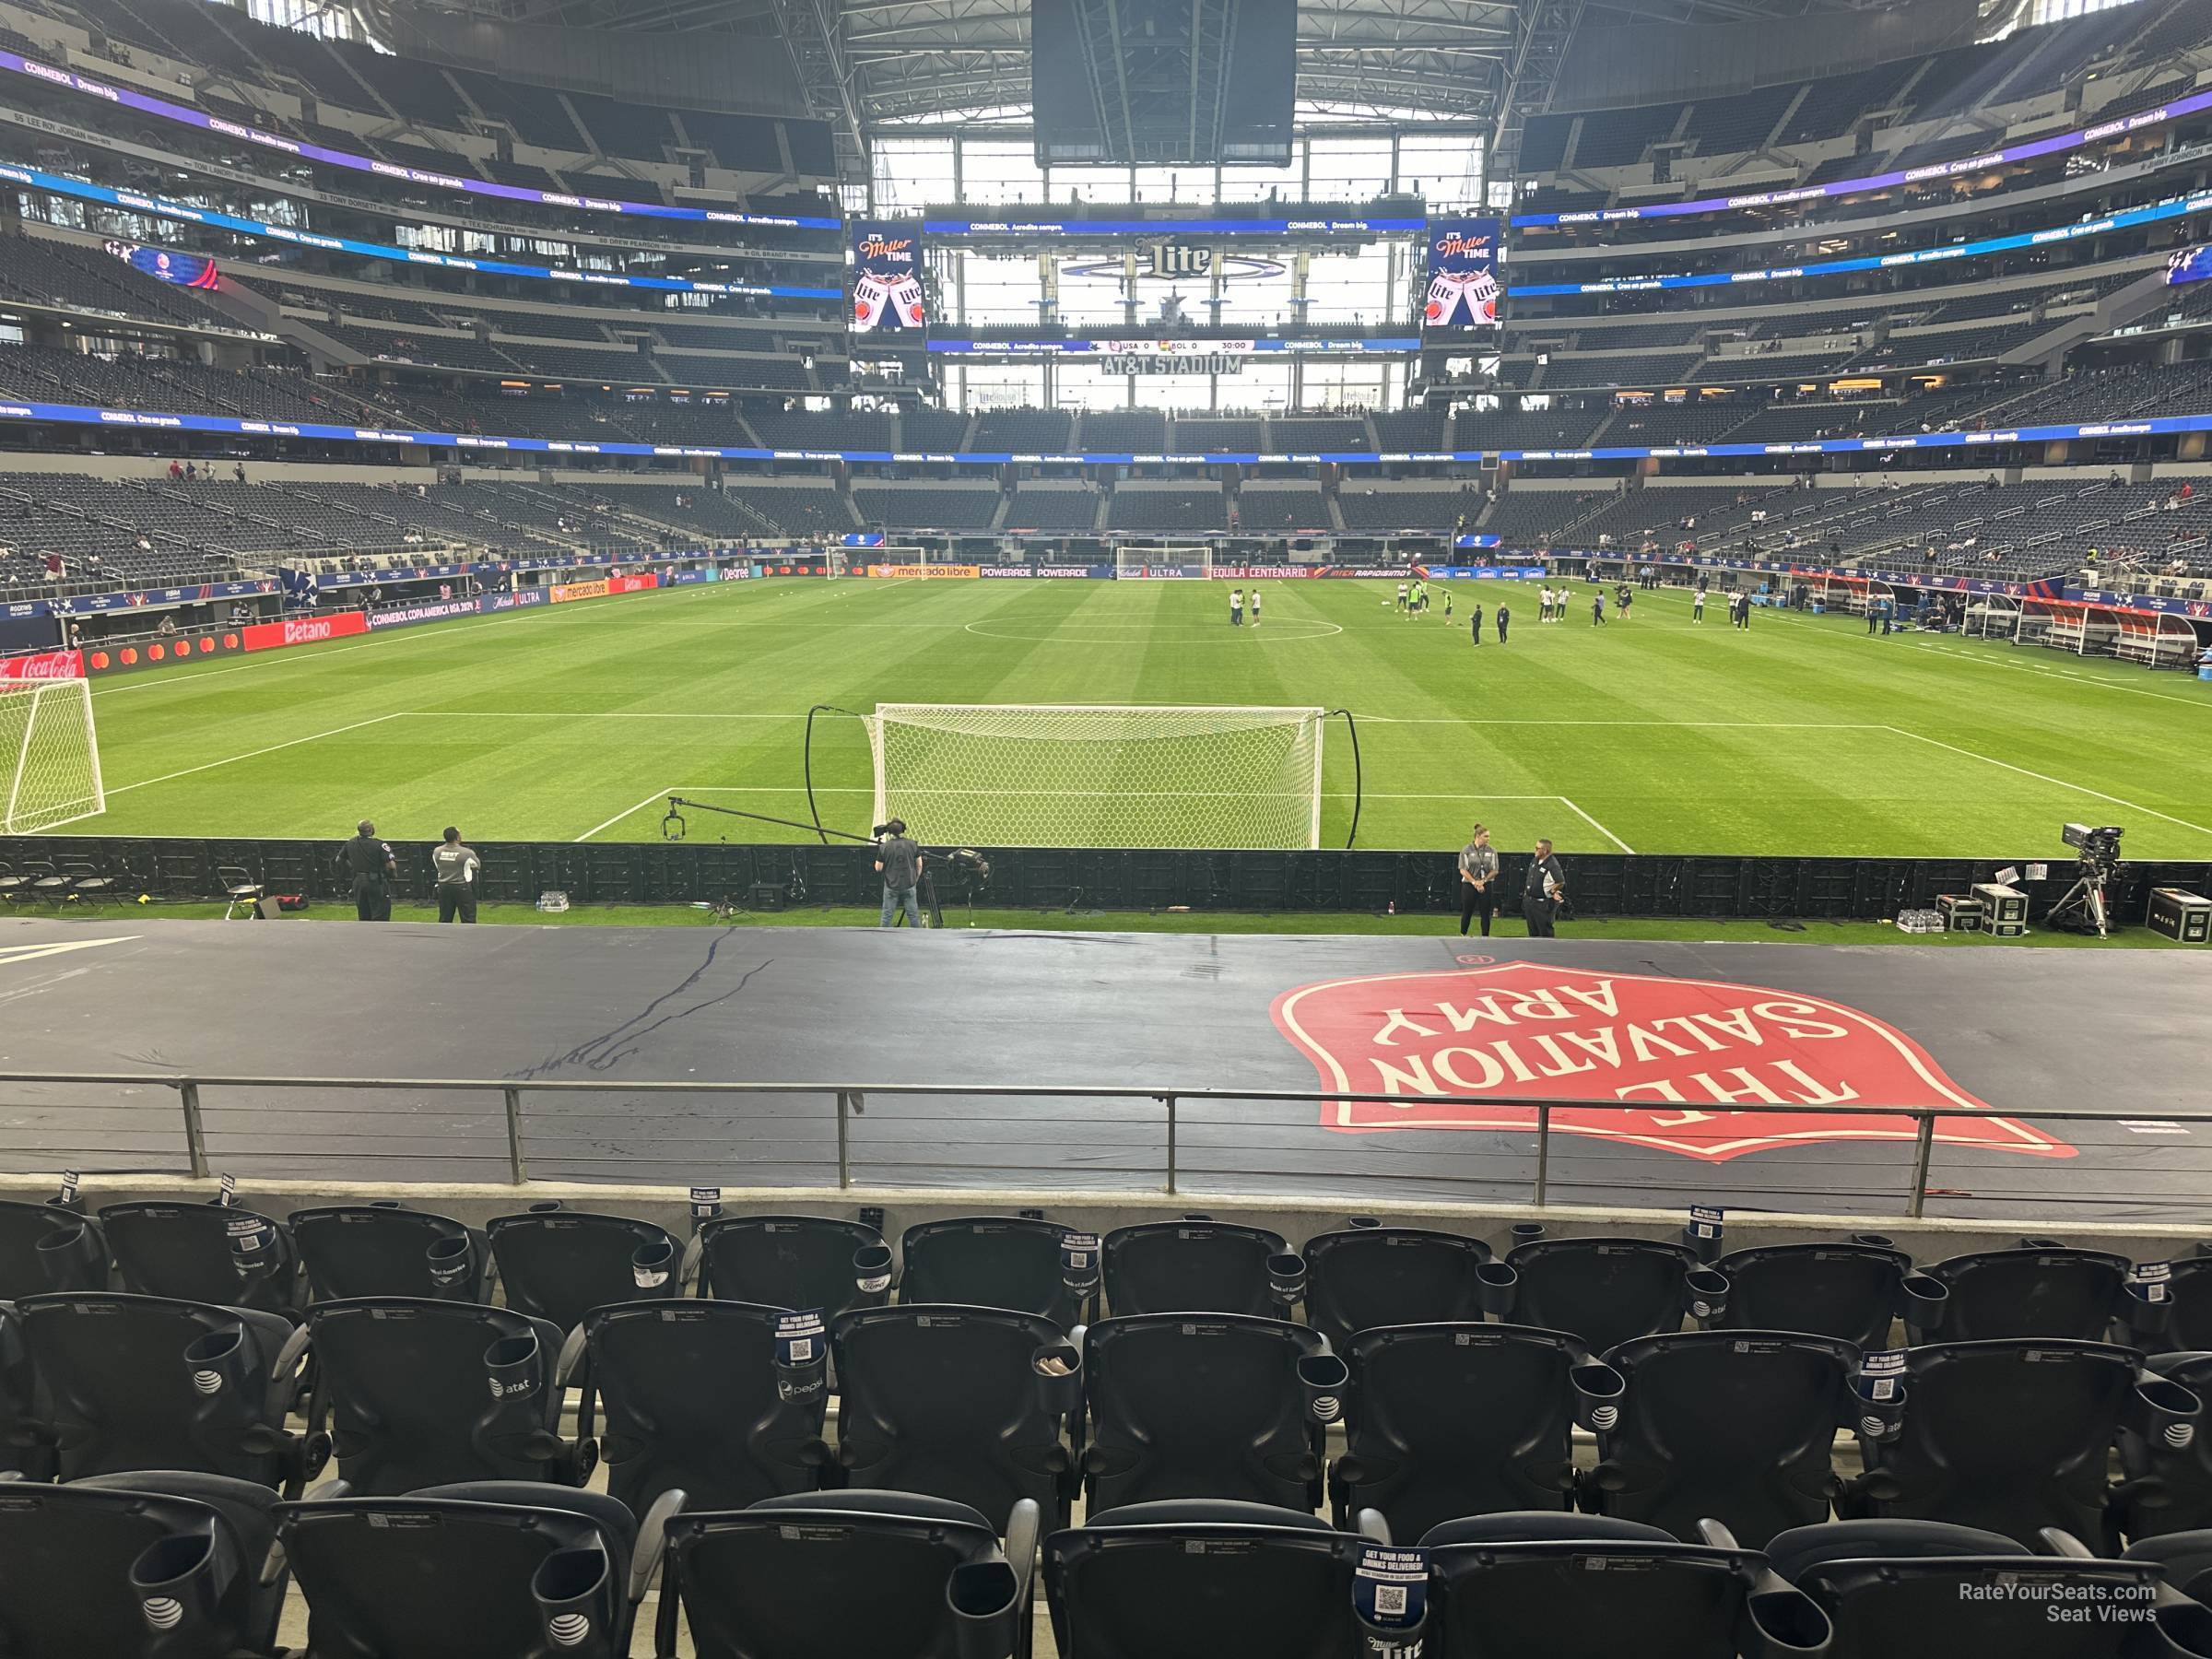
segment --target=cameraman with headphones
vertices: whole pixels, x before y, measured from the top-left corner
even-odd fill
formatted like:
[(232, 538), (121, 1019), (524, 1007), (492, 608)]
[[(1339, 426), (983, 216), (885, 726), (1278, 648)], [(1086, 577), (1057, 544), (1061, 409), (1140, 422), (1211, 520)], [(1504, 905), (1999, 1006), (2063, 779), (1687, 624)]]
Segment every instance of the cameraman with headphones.
[(924, 867), (924, 857), (916, 842), (908, 836), (904, 821), (894, 818), (873, 828), (879, 843), (875, 866), (884, 882), (879, 927), (894, 928), (898, 912), (903, 909), (910, 928), (924, 926), (917, 892)]

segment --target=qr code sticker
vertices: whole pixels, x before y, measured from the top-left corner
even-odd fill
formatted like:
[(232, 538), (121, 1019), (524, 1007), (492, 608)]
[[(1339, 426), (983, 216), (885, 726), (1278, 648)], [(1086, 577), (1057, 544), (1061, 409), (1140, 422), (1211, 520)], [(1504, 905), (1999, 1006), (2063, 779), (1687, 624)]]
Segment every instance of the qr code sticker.
[(810, 1339), (797, 1339), (791, 1342), (790, 1347), (791, 1359), (794, 1363), (809, 1363), (815, 1357), (814, 1342)]
[(1375, 1607), (1378, 1615), (1403, 1616), (1406, 1610), (1406, 1591), (1404, 1585), (1377, 1585), (1375, 1593)]

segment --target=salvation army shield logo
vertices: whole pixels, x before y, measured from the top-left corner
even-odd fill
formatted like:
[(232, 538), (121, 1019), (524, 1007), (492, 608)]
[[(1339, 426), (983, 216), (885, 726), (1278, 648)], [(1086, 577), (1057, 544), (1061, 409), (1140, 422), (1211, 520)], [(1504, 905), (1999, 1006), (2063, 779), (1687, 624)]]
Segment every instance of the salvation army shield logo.
[[(1323, 1127), (1351, 1133), (1403, 1129), (1533, 1130), (1538, 1102), (1617, 1100), (1623, 1109), (1553, 1106), (1553, 1129), (1721, 1162), (1751, 1152), (1823, 1142), (1912, 1140), (1912, 1121), (1852, 1115), (1845, 1106), (1958, 1107), (1936, 1123), (1936, 1142), (2051, 1158), (2076, 1157), (2073, 1147), (1994, 1111), (1954, 1082), (1919, 1043), (1866, 1012), (1803, 993), (1727, 982), (1612, 972), (1524, 961), (1471, 970), (1367, 976), (1301, 986), (1277, 996), (1270, 1011), (1277, 1028), (1314, 1063), (1324, 1091), (1377, 1093), (1392, 1100), (1324, 1103)], [(1834, 1107), (1836, 1112), (1774, 1112), (1775, 1107)]]

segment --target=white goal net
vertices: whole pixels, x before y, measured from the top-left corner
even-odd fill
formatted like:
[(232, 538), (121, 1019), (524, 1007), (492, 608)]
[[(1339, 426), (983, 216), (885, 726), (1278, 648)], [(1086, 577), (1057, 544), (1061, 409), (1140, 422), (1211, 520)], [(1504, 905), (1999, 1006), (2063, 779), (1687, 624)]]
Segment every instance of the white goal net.
[(22, 835), (40, 833), (105, 811), (89, 684), (82, 679), (0, 681), (0, 834)]
[(1212, 547), (1206, 544), (1185, 546), (1158, 546), (1123, 545), (1116, 547), (1116, 580), (1203, 580), (1211, 577), (1213, 566)]
[(1324, 714), (1320, 709), (1281, 707), (879, 704), (868, 725), (874, 767), (876, 821), (898, 815), (924, 841), (983, 845), (1170, 848), (1312, 848), (1319, 846)]

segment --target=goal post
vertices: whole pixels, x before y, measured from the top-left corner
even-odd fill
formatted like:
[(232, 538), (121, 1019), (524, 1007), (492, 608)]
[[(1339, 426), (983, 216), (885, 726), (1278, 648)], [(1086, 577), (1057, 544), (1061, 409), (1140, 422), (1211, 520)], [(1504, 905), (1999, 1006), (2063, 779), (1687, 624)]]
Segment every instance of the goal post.
[(1144, 545), (1124, 544), (1116, 547), (1116, 580), (1204, 580), (1211, 577), (1213, 569), (1213, 550), (1210, 545)]
[(867, 723), (873, 764), (876, 822), (898, 816), (927, 841), (996, 846), (1066, 846), (1112, 848), (1302, 849), (1320, 846), (1324, 710), (1300, 707), (1100, 705), (974, 705), (881, 703)]
[(104, 799), (89, 685), (82, 678), (0, 681), (0, 834), (25, 835), (40, 833), (105, 812)]

